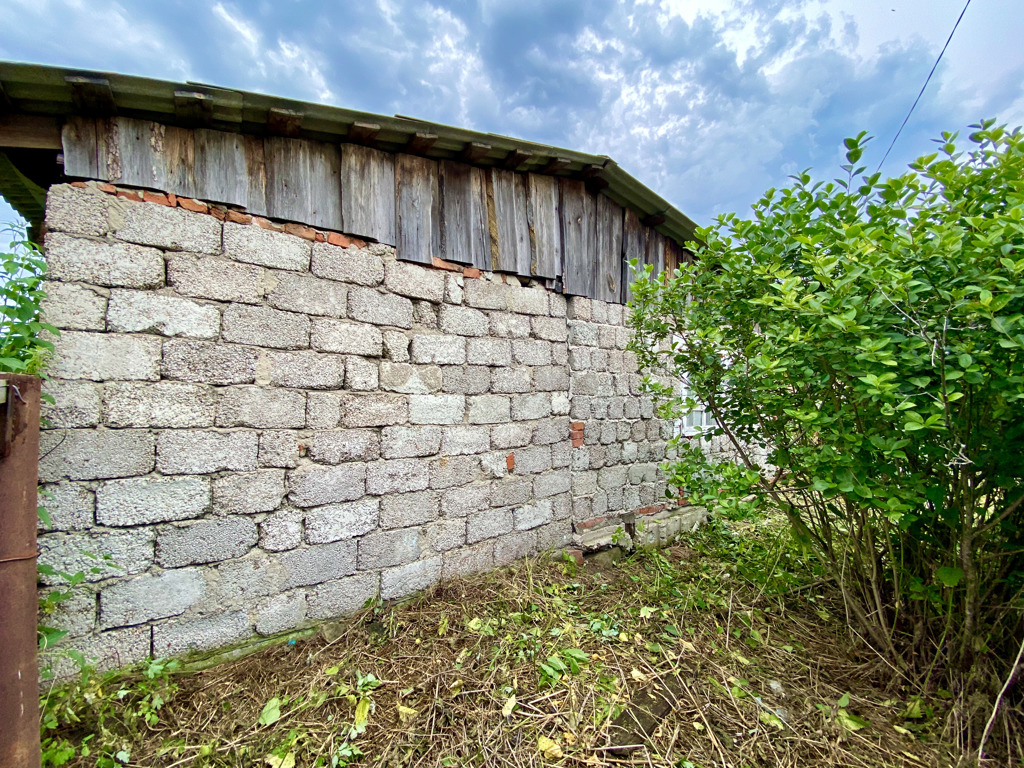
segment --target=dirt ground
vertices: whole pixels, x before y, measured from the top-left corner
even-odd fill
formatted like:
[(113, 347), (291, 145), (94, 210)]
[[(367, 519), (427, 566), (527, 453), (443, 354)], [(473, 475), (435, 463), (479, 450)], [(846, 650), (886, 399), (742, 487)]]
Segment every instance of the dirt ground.
[(71, 758), (68, 766), (105, 765), (157, 766), (465, 766), (653, 766), (745, 768), (787, 766), (948, 766), (958, 760), (931, 738), (930, 708), (914, 705), (886, 665), (849, 641), (841, 606), (828, 583), (818, 583), (793, 551), (777, 543), (784, 534), (768, 527), (737, 532), (715, 525), (666, 550), (643, 552), (621, 560), (607, 552), (578, 566), (573, 560), (537, 559), (468, 580), (442, 584), (415, 600), (392, 606), (376, 605), (309, 638), (285, 640), (235, 661), (168, 678), (161, 671), (108, 681), (90, 703), (77, 698), (78, 722), (58, 726), (51, 735), (75, 744), (93, 734), (91, 754)]

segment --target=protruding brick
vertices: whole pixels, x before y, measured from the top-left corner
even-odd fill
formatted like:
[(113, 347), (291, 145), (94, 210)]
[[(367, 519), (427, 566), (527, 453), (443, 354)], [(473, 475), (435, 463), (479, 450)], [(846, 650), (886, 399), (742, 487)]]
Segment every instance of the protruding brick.
[(147, 477), (107, 481), (96, 490), (96, 519), (99, 524), (111, 526), (132, 526), (202, 517), (210, 505), (211, 494), (209, 482), (206, 478), (193, 477), (171, 478)]
[(101, 286), (135, 288), (156, 288), (164, 283), (164, 261), (161, 252), (155, 249), (141, 246), (82, 239), (59, 233), (51, 233), (46, 242), (47, 273), (49, 279), (67, 282), (83, 282)]
[(223, 226), (223, 247), (225, 255), (238, 261), (287, 270), (308, 270), (310, 265), (311, 244), (304, 240), (282, 233), (273, 232), (257, 226), (248, 226), (226, 222)]

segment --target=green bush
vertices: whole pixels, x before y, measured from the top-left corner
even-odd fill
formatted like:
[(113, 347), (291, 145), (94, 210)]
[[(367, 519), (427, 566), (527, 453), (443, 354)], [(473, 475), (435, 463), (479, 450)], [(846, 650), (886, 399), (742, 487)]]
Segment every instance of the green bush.
[[(747, 221), (729, 213), (700, 233), (696, 259), (662, 281), (645, 274), (633, 285), (632, 321), (637, 330), (632, 344), (664, 417), (678, 419), (699, 402), (718, 423), (710, 431), (739, 456), (735, 463), (704, 454), (697, 439), (677, 438), (677, 457), (666, 465), (670, 481), (693, 499), (739, 515), (772, 508), (787, 515), (800, 542), (815, 555), (843, 590), (852, 628), (907, 680), (962, 692), (995, 686), (1008, 671), (1022, 634), (1024, 566), (1024, 136), (985, 121), (970, 135), (970, 152), (959, 153), (956, 134), (943, 134), (936, 153), (920, 158), (905, 175), (887, 179), (858, 167), (865, 135), (847, 141), (846, 178), (821, 184), (802, 172), (787, 189), (767, 191)], [(686, 380), (691, 396), (683, 397), (672, 381)]]
[(53, 349), (52, 343), (40, 337), (43, 330), (57, 335), (57, 329), (40, 321), (40, 307), (45, 294), (41, 287), (46, 269), (46, 262), (36, 246), (26, 239), (23, 230), (10, 227), (0, 230), (0, 234), (9, 233), (12, 237), (6, 252), (0, 252), (0, 372), (27, 373), (40, 373)]

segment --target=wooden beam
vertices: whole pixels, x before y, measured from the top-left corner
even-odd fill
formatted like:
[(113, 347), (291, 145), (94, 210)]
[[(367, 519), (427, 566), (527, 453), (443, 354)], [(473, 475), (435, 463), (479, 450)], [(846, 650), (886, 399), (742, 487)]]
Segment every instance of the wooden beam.
[(80, 75), (70, 75), (65, 77), (65, 81), (71, 89), (74, 109), (79, 114), (98, 117), (107, 117), (115, 115), (117, 111), (112, 91), (108, 80), (103, 77)]
[(409, 154), (425, 155), (433, 146), (438, 138), (436, 134), (416, 132), (408, 143), (407, 149)]
[(61, 130), (59, 123), (55, 118), (23, 115), (0, 116), (0, 147), (39, 149), (62, 149)]
[(541, 171), (544, 174), (553, 174), (559, 172), (566, 171), (571, 164), (569, 159), (562, 157), (552, 157)]
[(503, 162), (503, 167), (508, 170), (516, 170), (533, 158), (533, 153), (529, 151), (518, 149), (514, 149), (508, 154)]
[(641, 223), (649, 227), (655, 227), (659, 226), (665, 222), (666, 218), (665, 213), (658, 213), (648, 214), (641, 219)]
[(276, 136), (295, 138), (299, 136), (304, 115), (302, 112), (271, 107), (268, 111), (267, 124), (268, 132)]
[(479, 142), (469, 142), (464, 147), (460, 156), (463, 161), (471, 164), (476, 163), (488, 154), (492, 149), (491, 145)]
[(354, 122), (349, 130), (347, 138), (349, 142), (363, 144), (368, 146), (372, 144), (382, 128), (379, 124), (360, 122)]
[(176, 90), (174, 93), (175, 113), (178, 122), (185, 127), (207, 127), (212, 121), (214, 100), (212, 96), (198, 91)]

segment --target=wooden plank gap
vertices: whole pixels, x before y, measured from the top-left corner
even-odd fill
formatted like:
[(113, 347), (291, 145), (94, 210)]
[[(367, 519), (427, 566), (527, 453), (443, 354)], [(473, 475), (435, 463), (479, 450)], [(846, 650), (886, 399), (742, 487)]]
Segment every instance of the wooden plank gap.
[(372, 145), (381, 129), (380, 124), (361, 122), (354, 122), (349, 130), (347, 138), (349, 142), (367, 145)]
[(409, 154), (424, 155), (433, 147), (438, 138), (436, 134), (418, 132), (409, 140), (407, 148)]
[(214, 101), (212, 96), (198, 91), (176, 90), (174, 93), (175, 115), (178, 121), (185, 127), (206, 127), (212, 122)]
[(71, 88), (72, 102), (76, 113), (88, 116), (107, 117), (115, 115), (117, 111), (115, 102), (109, 81), (103, 77), (88, 75), (69, 75), (65, 77), (66, 84)]
[(299, 136), (304, 116), (302, 112), (277, 108), (269, 108), (267, 118), (267, 128), (269, 133), (276, 136), (295, 138)]

